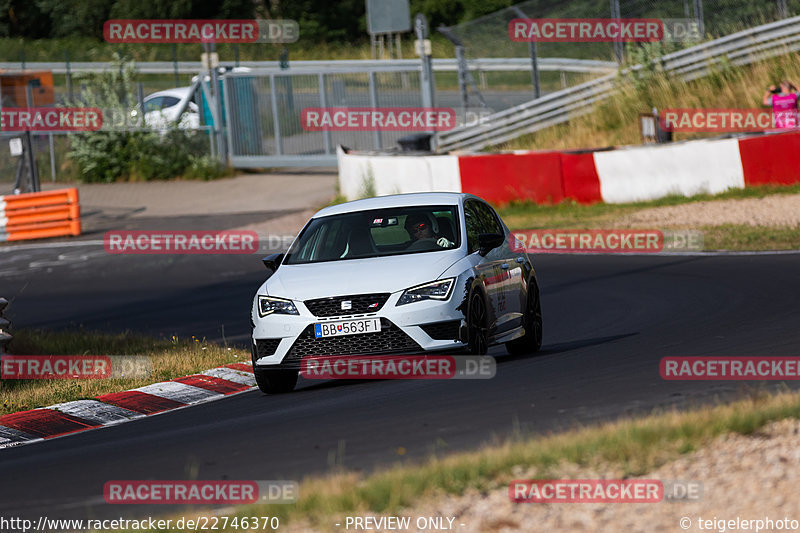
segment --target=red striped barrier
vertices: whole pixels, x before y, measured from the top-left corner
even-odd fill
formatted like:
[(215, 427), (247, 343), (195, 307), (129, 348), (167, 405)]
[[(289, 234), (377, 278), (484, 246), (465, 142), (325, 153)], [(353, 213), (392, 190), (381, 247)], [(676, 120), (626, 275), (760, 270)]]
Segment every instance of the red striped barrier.
[(626, 147), (580, 153), (559, 152), (487, 153), (422, 156), (359, 154), (338, 149), (340, 191), (361, 191), (365, 175), (373, 175), (378, 195), (414, 192), (462, 192), (474, 194), (499, 205), (514, 201), (529, 201), (541, 204), (556, 203), (569, 199), (582, 203), (621, 203), (652, 200), (671, 195), (717, 194), (726, 190), (769, 184), (784, 185), (800, 183), (800, 132), (793, 132), (745, 137), (738, 139), (704, 139), (675, 143)]

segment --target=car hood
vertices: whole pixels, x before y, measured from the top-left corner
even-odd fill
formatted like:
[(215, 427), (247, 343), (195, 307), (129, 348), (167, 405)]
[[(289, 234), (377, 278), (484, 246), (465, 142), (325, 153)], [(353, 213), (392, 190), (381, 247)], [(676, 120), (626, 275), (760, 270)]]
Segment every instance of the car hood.
[(463, 252), (459, 250), (347, 260), (296, 265), (283, 265), (265, 282), (264, 287), (269, 295), (303, 301), (309, 299), (356, 294), (394, 292), (435, 280), (450, 266), (462, 257)]

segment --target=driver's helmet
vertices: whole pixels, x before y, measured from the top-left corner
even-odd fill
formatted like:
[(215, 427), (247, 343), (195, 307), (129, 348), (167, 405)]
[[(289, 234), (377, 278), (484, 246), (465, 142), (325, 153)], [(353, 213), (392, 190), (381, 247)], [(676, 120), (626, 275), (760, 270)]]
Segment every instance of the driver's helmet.
[(429, 213), (417, 212), (419, 213), (413, 213), (407, 216), (405, 221), (404, 226), (410, 237), (413, 239), (416, 229), (421, 226), (426, 225), (431, 228), (433, 236), (438, 234), (438, 223), (435, 218)]

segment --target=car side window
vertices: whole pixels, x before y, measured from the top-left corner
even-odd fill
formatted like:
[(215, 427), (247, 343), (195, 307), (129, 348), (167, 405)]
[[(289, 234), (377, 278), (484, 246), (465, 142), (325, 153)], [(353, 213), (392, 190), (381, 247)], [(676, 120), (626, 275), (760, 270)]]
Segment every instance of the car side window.
[(468, 249), (468, 253), (472, 253), (478, 250), (478, 235), (483, 232), (481, 228), (481, 218), (476, 206), (478, 202), (472, 201), (467, 201), (465, 204), (465, 220), (467, 236)]
[(177, 105), (180, 101), (178, 98), (169, 96), (165, 96), (167, 97), (163, 97), (161, 104), (161, 109), (163, 109), (171, 107)]
[(493, 210), (488, 205), (481, 202), (475, 202), (475, 209), (478, 215), (480, 222), (481, 233), (491, 233), (504, 234), (503, 228)]
[(159, 110), (161, 110), (163, 97), (157, 97), (151, 99), (144, 102), (144, 107), (146, 113)]

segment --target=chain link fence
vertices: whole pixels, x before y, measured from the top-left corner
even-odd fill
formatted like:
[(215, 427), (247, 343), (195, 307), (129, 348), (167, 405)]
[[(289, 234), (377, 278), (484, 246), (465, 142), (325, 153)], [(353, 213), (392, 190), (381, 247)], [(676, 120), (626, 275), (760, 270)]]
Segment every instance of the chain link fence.
[[(800, 0), (604, 0), (592, 2), (562, 2), (558, 0), (529, 0), (465, 23), (438, 29), (455, 44), (463, 46), (464, 59), (468, 65), (471, 60), (483, 58), (563, 58), (610, 61), (619, 61), (624, 57), (623, 44), (607, 42), (542, 42), (532, 43), (512, 41), (508, 34), (509, 22), (518, 18), (617, 18), (693, 19), (697, 21), (706, 40), (716, 38), (759, 25), (800, 14)], [(539, 82), (541, 95), (580, 84), (602, 75), (598, 73), (538, 72), (538, 80), (534, 79), (533, 60), (528, 68), (513, 72), (492, 72), (471, 81), (471, 93), (529, 90)], [(664, 52), (674, 51), (697, 43), (663, 42)], [(625, 45), (631, 47), (639, 45), (632, 43)]]

